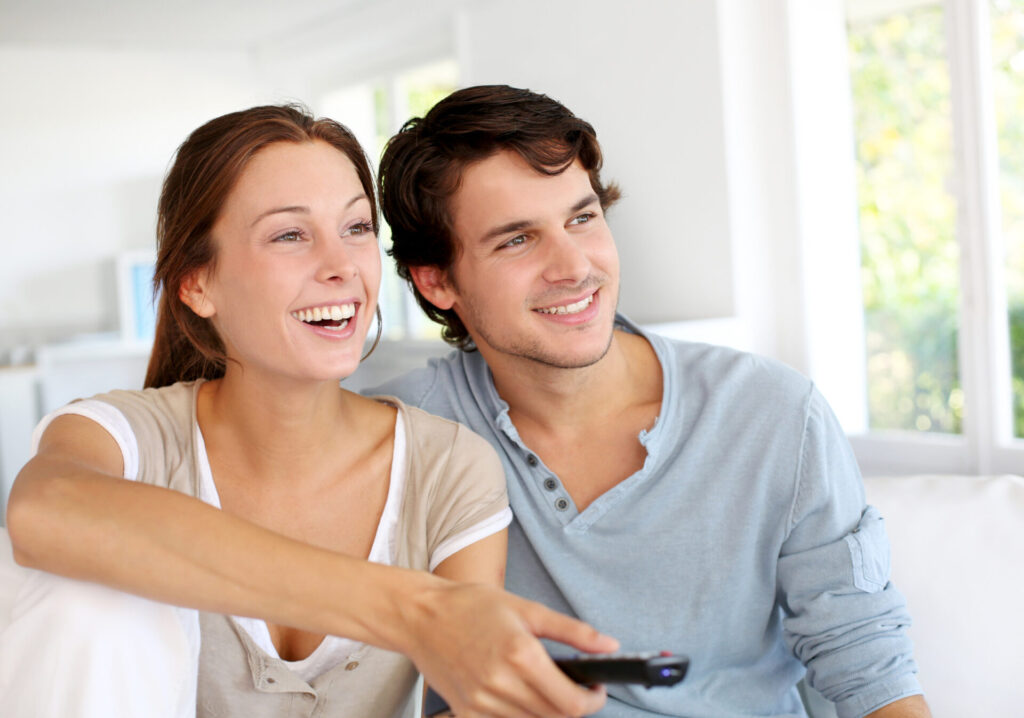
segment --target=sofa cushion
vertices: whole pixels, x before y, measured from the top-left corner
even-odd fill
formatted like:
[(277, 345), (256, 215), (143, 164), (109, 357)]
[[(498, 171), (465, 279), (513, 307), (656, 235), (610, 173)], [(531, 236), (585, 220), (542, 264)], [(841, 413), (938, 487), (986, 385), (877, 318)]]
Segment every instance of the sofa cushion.
[(865, 481), (868, 502), (876, 506), (884, 518), (891, 544), (892, 582), (905, 594), (914, 623), (909, 632), (914, 644), (920, 680), (935, 717), (1021, 715), (1024, 704), (1024, 560), (1024, 477), (1006, 475), (989, 477), (951, 476), (923, 476), (869, 479)]
[(21, 567), (14, 563), (9, 537), (5, 527), (0, 526), (0, 632), (7, 625), (17, 592), (28, 570)]

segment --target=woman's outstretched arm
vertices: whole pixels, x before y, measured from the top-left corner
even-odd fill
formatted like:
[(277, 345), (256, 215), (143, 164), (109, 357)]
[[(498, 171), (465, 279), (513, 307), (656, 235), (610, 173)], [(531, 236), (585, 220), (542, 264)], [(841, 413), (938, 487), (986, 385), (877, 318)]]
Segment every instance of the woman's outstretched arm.
[[(543, 648), (534, 636), (550, 637), (585, 651), (614, 651), (615, 642), (582, 623), (487, 585), (455, 583), (426, 573), (373, 564), (289, 539), (177, 492), (120, 478), (123, 461), (117, 444), (103, 428), (85, 417), (69, 415), (56, 418), (43, 434), (37, 455), (21, 470), (10, 497), (7, 521), (16, 560), (24, 565), (73, 578), (101, 583), (158, 601), (232, 615), (248, 615), (310, 631), (344, 636), (409, 655), (432, 684), (439, 687), (461, 716), (506, 715), (581, 715), (598, 709), (604, 697), (570, 684), (554, 666), (534, 662)], [(506, 711), (492, 706), (514, 706)]]

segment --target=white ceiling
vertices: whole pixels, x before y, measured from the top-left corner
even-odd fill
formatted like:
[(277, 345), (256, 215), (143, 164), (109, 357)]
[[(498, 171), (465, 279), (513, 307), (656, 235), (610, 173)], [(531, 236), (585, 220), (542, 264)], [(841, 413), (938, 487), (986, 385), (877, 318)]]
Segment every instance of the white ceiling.
[(0, 0), (0, 44), (139, 49), (245, 51), (267, 49), (279, 40), (287, 44), (291, 33), (302, 34), (325, 22), (372, 4), (374, 0)]

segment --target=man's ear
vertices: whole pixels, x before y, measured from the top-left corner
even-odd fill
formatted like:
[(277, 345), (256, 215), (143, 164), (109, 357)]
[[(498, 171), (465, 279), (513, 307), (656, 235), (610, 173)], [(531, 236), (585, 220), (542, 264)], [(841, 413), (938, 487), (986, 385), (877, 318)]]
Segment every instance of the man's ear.
[(210, 318), (216, 313), (216, 309), (207, 291), (207, 286), (209, 279), (208, 267), (203, 267), (192, 272), (186, 276), (179, 287), (178, 294), (180, 300), (186, 305), (198, 316), (204, 318)]
[(436, 266), (416, 266), (409, 268), (411, 278), (421, 295), (441, 310), (449, 310), (454, 306), (457, 295), (447, 273)]

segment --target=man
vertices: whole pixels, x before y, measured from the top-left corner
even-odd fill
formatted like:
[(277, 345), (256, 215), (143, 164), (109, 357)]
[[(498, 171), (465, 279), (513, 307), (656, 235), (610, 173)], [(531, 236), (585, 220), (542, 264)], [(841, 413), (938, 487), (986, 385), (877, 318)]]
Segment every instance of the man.
[(903, 599), (888, 582), (888, 546), (880, 516), (865, 504), (861, 480), (848, 444), (827, 405), (808, 380), (776, 363), (728, 349), (670, 341), (644, 332), (616, 312), (619, 272), (616, 247), (603, 215), (620, 194), (600, 179), (601, 153), (592, 127), (546, 96), (501, 85), (459, 90), (392, 138), (381, 162), (382, 207), (393, 234), (393, 256), (427, 314), (444, 326), (444, 338), (460, 350), (379, 389), (463, 423), (493, 442), (505, 464), (515, 520), (510, 535), (507, 589), (578, 617), (621, 640), (625, 651), (669, 650), (692, 657), (687, 680), (670, 690), (611, 686), (605, 716), (680, 716), (803, 715), (796, 684), (806, 671), (810, 684), (836, 703), (839, 716), (928, 716), (904, 629), (909, 620)]

